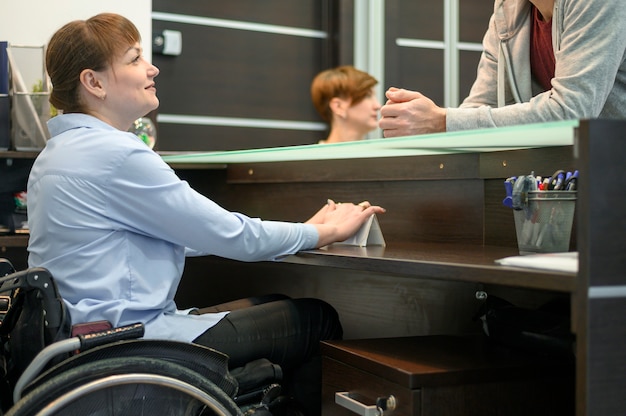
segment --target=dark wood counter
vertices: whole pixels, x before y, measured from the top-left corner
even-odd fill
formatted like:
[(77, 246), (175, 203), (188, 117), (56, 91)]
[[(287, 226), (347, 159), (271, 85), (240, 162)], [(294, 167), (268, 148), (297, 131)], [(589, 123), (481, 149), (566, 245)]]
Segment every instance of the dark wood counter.
[(352, 246), (330, 246), (318, 250), (302, 252), (284, 260), (292, 263), (366, 271), (412, 277), (471, 282), (571, 293), (575, 288), (576, 275), (572, 273), (513, 267), (504, 267), (496, 264), (494, 260), (519, 254), (516, 248), (508, 247), (426, 243), (392, 243), (385, 247), (381, 246), (358, 247)]

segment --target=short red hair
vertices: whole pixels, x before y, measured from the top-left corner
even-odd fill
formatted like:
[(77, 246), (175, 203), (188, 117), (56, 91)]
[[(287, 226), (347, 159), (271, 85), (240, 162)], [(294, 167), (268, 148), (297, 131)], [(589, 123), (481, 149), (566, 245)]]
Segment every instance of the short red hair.
[(373, 76), (352, 66), (345, 65), (323, 71), (318, 74), (313, 80), (311, 86), (311, 98), (316, 109), (324, 120), (329, 123), (332, 121), (332, 114), (329, 104), (332, 99), (336, 97), (351, 100), (351, 105), (357, 104), (370, 94), (371, 90), (378, 82)]

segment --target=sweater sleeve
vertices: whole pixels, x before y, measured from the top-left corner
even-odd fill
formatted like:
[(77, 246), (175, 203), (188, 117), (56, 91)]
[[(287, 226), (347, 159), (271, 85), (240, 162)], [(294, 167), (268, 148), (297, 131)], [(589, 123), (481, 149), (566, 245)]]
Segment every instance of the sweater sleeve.
[[(556, 60), (555, 77), (550, 90), (536, 95), (526, 102), (508, 105), (501, 108), (495, 108), (498, 41), (492, 24), (485, 38), (485, 49), (479, 65), (478, 76), (470, 95), (460, 107), (447, 109), (447, 131), (574, 119), (595, 118), (601, 115), (625, 117), (626, 87), (624, 82), (626, 67), (624, 59), (626, 48), (626, 10), (619, 0), (589, 0), (584, 2), (569, 0), (559, 1), (554, 16), (556, 49), (555, 56)], [(511, 61), (517, 64), (529, 60), (529, 56), (514, 56)], [(604, 108), (621, 109), (606, 112)], [(520, 89), (529, 89), (529, 85), (522, 85)]]

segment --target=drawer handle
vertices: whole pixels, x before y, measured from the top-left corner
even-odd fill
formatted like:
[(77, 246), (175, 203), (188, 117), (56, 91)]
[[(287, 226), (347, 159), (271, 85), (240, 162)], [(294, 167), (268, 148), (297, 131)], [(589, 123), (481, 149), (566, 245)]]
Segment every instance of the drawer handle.
[(396, 407), (396, 398), (392, 395), (385, 397), (379, 397), (376, 401), (376, 405), (366, 405), (352, 398), (349, 392), (335, 392), (335, 403), (361, 416), (381, 416), (391, 414)]

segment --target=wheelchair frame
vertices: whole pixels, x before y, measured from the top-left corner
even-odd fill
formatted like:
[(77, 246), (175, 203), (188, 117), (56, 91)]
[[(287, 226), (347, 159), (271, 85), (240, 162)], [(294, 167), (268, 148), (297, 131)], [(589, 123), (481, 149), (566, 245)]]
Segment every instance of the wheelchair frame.
[[(176, 391), (187, 398), (187, 403), (202, 403), (201, 407), (221, 416), (271, 415), (272, 402), (283, 402), (277, 380), (264, 379), (251, 391), (239, 392), (239, 381), (229, 373), (227, 355), (210, 348), (183, 342), (138, 339), (143, 336), (143, 324), (138, 324), (70, 337), (69, 317), (52, 276), (46, 268), (34, 268), (16, 272), (8, 260), (0, 258), (0, 293), (6, 301), (6, 308), (0, 311), (0, 338), (4, 363), (4, 385), (12, 390), (11, 398), (3, 398), (2, 408), (8, 416), (33, 415), (54, 415), (65, 406), (101, 390), (130, 384), (135, 387), (152, 385)], [(259, 360), (258, 368), (267, 365), (276, 366), (266, 360)], [(26, 338), (32, 343), (24, 352), (22, 346)]]

